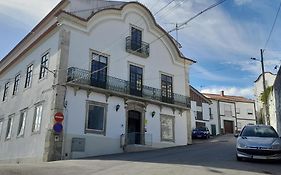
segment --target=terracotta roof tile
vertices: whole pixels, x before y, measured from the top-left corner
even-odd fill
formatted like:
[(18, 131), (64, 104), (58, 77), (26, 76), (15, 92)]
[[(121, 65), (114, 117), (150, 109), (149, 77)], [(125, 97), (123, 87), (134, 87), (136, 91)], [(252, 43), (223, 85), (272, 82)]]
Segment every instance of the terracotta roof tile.
[(207, 98), (217, 100), (227, 101), (236, 102), (243, 102), (254, 103), (254, 100), (248, 99), (244, 97), (240, 96), (234, 96), (224, 95), (222, 96), (221, 94), (217, 94), (203, 93)]

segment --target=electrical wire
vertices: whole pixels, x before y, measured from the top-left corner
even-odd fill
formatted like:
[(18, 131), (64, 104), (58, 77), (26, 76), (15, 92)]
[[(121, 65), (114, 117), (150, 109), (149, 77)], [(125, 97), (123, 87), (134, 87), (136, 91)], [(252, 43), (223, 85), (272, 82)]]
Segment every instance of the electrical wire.
[(171, 0), (170, 2), (161, 8), (156, 12), (154, 13), (154, 17), (155, 16), (160, 12), (167, 7), (173, 2), (176, 0)]
[(267, 49), (266, 48), (268, 44), (268, 42), (269, 42), (273, 31), (278, 17), (280, 11), (281, 5), (281, 0), (276, 14), (276, 15), (271, 29), (268, 37), (264, 46), (264, 47), (263, 51)]

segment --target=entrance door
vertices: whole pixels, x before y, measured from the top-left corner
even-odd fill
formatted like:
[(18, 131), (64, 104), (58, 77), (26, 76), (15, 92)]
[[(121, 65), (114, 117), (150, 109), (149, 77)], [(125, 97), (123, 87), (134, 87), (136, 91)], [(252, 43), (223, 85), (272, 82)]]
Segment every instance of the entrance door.
[(225, 134), (230, 133), (235, 133), (233, 132), (234, 130), (234, 126), (233, 121), (230, 121), (224, 120), (224, 126)]
[(128, 111), (128, 131), (127, 129), (128, 135), (128, 144), (141, 144), (141, 136), (142, 138), (141, 131), (141, 114), (140, 112), (131, 110), (132, 111)]
[(211, 127), (212, 135), (215, 136), (216, 136), (216, 125), (212, 124)]

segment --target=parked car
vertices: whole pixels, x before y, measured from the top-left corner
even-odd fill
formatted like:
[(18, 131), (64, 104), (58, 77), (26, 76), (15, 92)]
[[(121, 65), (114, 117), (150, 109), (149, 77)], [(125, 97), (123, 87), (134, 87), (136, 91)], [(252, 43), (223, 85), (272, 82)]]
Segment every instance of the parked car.
[(206, 139), (210, 138), (210, 132), (208, 128), (206, 127), (200, 127), (193, 129), (192, 134), (192, 138), (206, 138)]
[(274, 159), (276, 160), (281, 159), (281, 139), (278, 135), (274, 128), (272, 126), (262, 125), (246, 125), (242, 130), (240, 134), (235, 135), (237, 138), (237, 142), (236, 147), (237, 151), (236, 156), (238, 161), (240, 161), (244, 158), (257, 159)]

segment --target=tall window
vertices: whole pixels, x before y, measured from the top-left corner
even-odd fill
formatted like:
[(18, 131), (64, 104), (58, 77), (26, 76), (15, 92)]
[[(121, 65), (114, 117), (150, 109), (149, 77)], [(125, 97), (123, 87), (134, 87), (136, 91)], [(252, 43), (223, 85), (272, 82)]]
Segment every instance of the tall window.
[(30, 64), (27, 68), (26, 75), (25, 87), (24, 85), (25, 88), (30, 87), (32, 80), (33, 65), (32, 63), (31, 66)]
[(197, 111), (197, 113), (196, 117), (197, 115), (196, 119), (199, 120), (203, 120), (203, 115), (202, 111)]
[(16, 75), (14, 83), (13, 94), (13, 96), (14, 94), (15, 96), (18, 91), (20, 78), (20, 74)]
[(33, 123), (32, 128), (32, 132), (34, 132), (35, 133), (40, 131), (41, 123), (42, 115), (43, 105), (41, 104), (37, 105), (36, 104), (35, 109)]
[(106, 88), (107, 76), (107, 70), (108, 58), (102, 55), (101, 55), (94, 53), (92, 55), (91, 74), (91, 85), (98, 87), (105, 88)]
[(88, 112), (87, 115), (86, 128), (86, 132), (90, 132), (100, 134), (104, 134), (105, 136), (106, 120), (106, 116), (105, 112), (106, 108), (106, 104), (99, 103), (95, 102), (88, 102), (87, 105)]
[(45, 77), (47, 73), (47, 70), (45, 70), (49, 67), (48, 66), (49, 53), (46, 53), (46, 54), (42, 56), (41, 60), (41, 64), (40, 69), (39, 79), (41, 79)]
[(9, 87), (9, 82), (7, 82), (4, 87), (4, 91), (2, 101), (6, 101), (8, 93)]
[(141, 46), (142, 40), (142, 31), (133, 27), (131, 29), (131, 48), (133, 51), (142, 52)]
[(161, 141), (169, 141), (174, 142), (175, 140), (175, 129), (174, 124), (175, 126), (175, 120), (174, 116), (161, 115), (160, 117), (161, 127)]
[(231, 105), (227, 104), (225, 104), (224, 107), (224, 112), (225, 116), (230, 117), (232, 116), (232, 112)]
[(0, 119), (0, 138), (1, 138), (3, 126), (3, 119)]
[(142, 92), (143, 80), (142, 82), (143, 74), (143, 69), (141, 67), (133, 66), (135, 65), (130, 65), (130, 93), (131, 95), (142, 96)]
[(24, 135), (25, 125), (26, 118), (27, 114), (27, 110), (22, 110), (20, 113), (19, 124), (17, 134), (18, 138), (19, 137)]
[(209, 113), (210, 119), (213, 119), (212, 109), (210, 107), (209, 109)]
[(173, 103), (173, 85), (172, 78), (171, 76), (163, 75), (162, 73), (161, 78), (161, 89), (162, 101), (165, 102), (169, 103)]
[(11, 139), (12, 131), (14, 116), (15, 115), (10, 115), (12, 116), (9, 116), (7, 125), (6, 136), (5, 138), (8, 140), (9, 139)]

